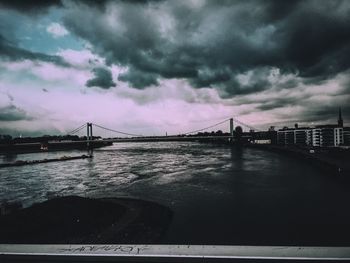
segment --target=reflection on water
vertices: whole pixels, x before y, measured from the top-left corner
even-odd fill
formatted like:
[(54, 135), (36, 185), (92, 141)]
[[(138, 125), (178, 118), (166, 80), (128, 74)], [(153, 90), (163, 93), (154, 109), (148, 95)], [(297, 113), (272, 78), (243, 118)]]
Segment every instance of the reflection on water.
[[(240, 231), (251, 229), (258, 232), (270, 225), (282, 232), (290, 225), (300, 226), (320, 224), (342, 224), (349, 227), (350, 215), (343, 207), (347, 207), (350, 196), (347, 186), (342, 185), (333, 178), (322, 174), (306, 163), (273, 153), (252, 149), (185, 142), (164, 142), (160, 143), (123, 143), (95, 150), (94, 158), (0, 169), (0, 199), (19, 200), (27, 206), (35, 202), (42, 201), (53, 195), (78, 195), (90, 197), (116, 197), (125, 196), (155, 201), (171, 207), (174, 212), (174, 219), (166, 238), (166, 243), (232, 243), (235, 236), (241, 235)], [(21, 160), (53, 158), (65, 155), (79, 155), (85, 152), (72, 151), (29, 154), (7, 157), (3, 156), (3, 162), (13, 161), (17, 158)]]
[(13, 153), (4, 153), (6, 154), (2, 155), (2, 163), (9, 163), (14, 162), (17, 158), (17, 154)]

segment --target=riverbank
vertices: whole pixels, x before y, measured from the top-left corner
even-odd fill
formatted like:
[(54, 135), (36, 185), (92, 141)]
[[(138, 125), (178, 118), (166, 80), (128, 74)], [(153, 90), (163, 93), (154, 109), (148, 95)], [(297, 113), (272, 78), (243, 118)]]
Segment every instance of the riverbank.
[(37, 164), (53, 162), (57, 162), (73, 160), (82, 159), (91, 158), (94, 156), (90, 155), (82, 155), (78, 156), (65, 156), (58, 158), (47, 159), (39, 160), (24, 161), (20, 160), (17, 161), (12, 163), (4, 163), (0, 164), (0, 168), (7, 167), (20, 166)]
[[(56, 142), (49, 142), (45, 143), (37, 142), (29, 143), (7, 144), (0, 144), (0, 153), (17, 153), (15, 154), (22, 153), (33, 153), (53, 151), (79, 150), (87, 150), (87, 141), (58, 141)], [(92, 148), (98, 148), (112, 145), (114, 143), (100, 140), (91, 141), (89, 147)]]
[(271, 151), (286, 154), (303, 160), (317, 167), (325, 170), (333, 174), (341, 176), (345, 179), (350, 179), (348, 175), (350, 174), (350, 149), (330, 148), (312, 148), (308, 147), (288, 146), (271, 145), (255, 144), (251, 144), (246, 146), (248, 147)]
[(94, 199), (86, 198), (75, 196), (68, 196), (52, 199), (14, 212), (8, 215), (4, 215), (0, 216), (0, 243), (7, 244), (83, 244), (106, 244), (119, 243), (124, 244), (139, 243), (146, 244), (157, 243), (163, 236), (167, 228), (171, 221), (172, 213), (168, 208), (152, 202), (126, 198), (116, 198)]

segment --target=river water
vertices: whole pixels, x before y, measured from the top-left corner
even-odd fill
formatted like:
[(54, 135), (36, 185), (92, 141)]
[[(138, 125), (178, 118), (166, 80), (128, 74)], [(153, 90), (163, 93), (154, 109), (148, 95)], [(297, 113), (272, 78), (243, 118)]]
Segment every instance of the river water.
[[(154, 201), (170, 207), (174, 213), (172, 222), (162, 243), (199, 244), (298, 245), (350, 245), (350, 214), (349, 210), (350, 196), (349, 185), (343, 183), (332, 175), (327, 175), (305, 162), (275, 153), (255, 149), (186, 142), (154, 142), (152, 143), (121, 143), (95, 150), (93, 159), (86, 159), (4, 168), (0, 168), (0, 200), (21, 201), (26, 207), (36, 202), (47, 200), (49, 196), (79, 195), (89, 197), (130, 197)], [(86, 154), (80, 151), (68, 151), (0, 156), (0, 162), (20, 160), (41, 159)]]

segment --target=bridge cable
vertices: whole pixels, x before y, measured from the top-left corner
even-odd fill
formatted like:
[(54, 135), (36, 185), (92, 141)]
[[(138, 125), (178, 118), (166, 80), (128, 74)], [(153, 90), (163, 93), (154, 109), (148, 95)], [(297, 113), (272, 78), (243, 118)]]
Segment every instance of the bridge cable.
[(230, 119), (226, 119), (222, 121), (213, 125), (200, 129), (184, 133), (180, 133), (185, 135), (198, 132), (212, 128), (217, 126), (228, 121)]
[(85, 128), (86, 124), (84, 124), (79, 127), (67, 133), (68, 135), (71, 134), (77, 133), (79, 131), (84, 128)]
[(92, 123), (93, 125), (102, 129), (117, 133), (130, 136), (134, 136), (139, 137), (144, 135), (136, 134), (128, 133), (116, 130), (115, 130), (101, 126), (97, 124), (93, 123)]
[(76, 134), (82, 130), (86, 128), (87, 127), (83, 127), (67, 135), (71, 135)]
[(69, 134), (73, 134), (78, 132), (86, 127), (86, 125), (83, 125), (83, 126), (76, 129), (68, 133)]
[(260, 130), (250, 125), (246, 124), (243, 122), (234, 117), (232, 119), (235, 121), (233, 122), (239, 123), (241, 125), (253, 130), (260, 131)]

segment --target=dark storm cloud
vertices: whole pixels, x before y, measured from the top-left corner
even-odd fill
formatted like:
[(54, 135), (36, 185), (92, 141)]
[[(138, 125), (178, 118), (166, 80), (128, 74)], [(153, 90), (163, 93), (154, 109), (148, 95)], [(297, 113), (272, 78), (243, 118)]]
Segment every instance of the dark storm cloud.
[(321, 122), (327, 120), (331, 123), (336, 124), (338, 119), (338, 114), (339, 108), (341, 105), (342, 116), (345, 121), (347, 121), (349, 116), (350, 116), (350, 105), (348, 104), (344, 104), (340, 105), (324, 105), (321, 107), (317, 107), (317, 105), (312, 105), (307, 109), (303, 112), (301, 118), (306, 121), (311, 122)]
[[(37, 13), (41, 13), (47, 11), (51, 7), (55, 6), (56, 7), (63, 7), (65, 0), (0, 0), (0, 7), (16, 10), (23, 13), (30, 15)], [(105, 10), (106, 5), (111, 2), (115, 1), (124, 2), (129, 2), (135, 4), (146, 4), (152, 2), (159, 2), (164, 0), (71, 0), (74, 2), (92, 7), (98, 8), (102, 10)]]
[(280, 98), (263, 102), (263, 103), (256, 108), (262, 111), (273, 110), (273, 109), (282, 108), (288, 106), (292, 106), (297, 104), (297, 102), (300, 102), (300, 98), (293, 98), (291, 97), (287, 98)]
[(0, 121), (11, 121), (28, 120), (32, 120), (33, 118), (29, 116), (28, 115), (25, 111), (13, 105), (7, 105), (9, 106), (1, 107), (0, 108)]
[(0, 58), (1, 58), (12, 61), (25, 60), (25, 59), (34, 60), (53, 63), (60, 66), (64, 66), (65, 67), (70, 65), (64, 60), (64, 59), (59, 56), (53, 55), (49, 55), (42, 53), (38, 52), (34, 52), (18, 47), (7, 40), (3, 37), (2, 37), (0, 33)]
[[(286, 58), (289, 64), (299, 70), (302, 76), (310, 77), (319, 76), (329, 77), (350, 67), (350, 50), (349, 46), (350, 42), (350, 26), (349, 9), (350, 3), (341, 5), (339, 0), (331, 2), (327, 1), (319, 7), (315, 7), (316, 11), (312, 11), (311, 6), (295, 14), (282, 29), (285, 31), (281, 33), (282, 43), (285, 44), (284, 50), (286, 53)], [(343, 6), (345, 11), (338, 10)], [(337, 1), (340, 5), (336, 5)]]
[(104, 11), (106, 7), (107, 4), (115, 2), (122, 2), (136, 4), (147, 4), (153, 2), (160, 2), (165, 0), (73, 0), (73, 2), (82, 4), (95, 7), (100, 9)]
[(131, 83), (131, 85), (135, 88), (141, 89), (147, 86), (156, 85), (158, 84), (158, 80), (156, 79), (160, 76), (159, 75), (153, 74), (143, 74), (137, 70), (133, 69), (129, 69), (129, 71), (125, 73), (119, 75), (118, 80)]
[[(221, 70), (217, 72), (210, 71), (215, 74), (208, 74), (208, 72), (204, 72), (205, 79), (204, 80), (208, 82), (202, 86), (205, 86), (211, 83), (210, 85), (214, 85), (219, 90), (219, 94), (224, 98), (228, 98), (237, 95), (246, 95), (261, 92), (271, 88), (277, 90), (290, 89), (298, 86), (299, 82), (297, 78), (289, 78), (283, 81), (275, 81), (284, 74), (279, 72), (281, 71), (268, 67), (264, 67), (260, 68), (256, 68), (248, 71), (243, 74), (238, 74), (228, 70)], [(201, 72), (193, 85), (198, 87), (198, 81), (201, 81), (203, 85), (203, 79)]]
[(110, 70), (106, 68), (100, 67), (96, 68), (95, 68), (91, 71), (93, 72), (95, 76), (94, 78), (87, 81), (86, 84), (87, 87), (99, 87), (103, 89), (108, 89), (112, 87), (115, 87), (116, 85), (113, 81), (112, 74)]
[(62, 4), (61, 0), (10, 0), (0, 0), (0, 7), (12, 9), (19, 11), (23, 13), (39, 13), (47, 10), (49, 7), (54, 6), (62, 6)]
[[(261, 82), (249, 85), (243, 85), (234, 79), (237, 74), (259, 67), (277, 67), (284, 73), (298, 73), (301, 77), (327, 79), (350, 67), (350, 1), (277, 1), (206, 1), (198, 5), (188, 1), (117, 1), (105, 2), (106, 9), (96, 8), (92, 5), (78, 6), (76, 1), (66, 4), (69, 9), (64, 19), (66, 27), (72, 32), (90, 42), (94, 51), (106, 59), (107, 63), (130, 67), (130, 72), (122, 75), (119, 79), (130, 83), (137, 88), (142, 88), (156, 83), (158, 78), (185, 78), (196, 87), (211, 87), (224, 89), (228, 96), (257, 92), (270, 88), (262, 77)], [(147, 5), (140, 5), (139, 2), (147, 2)]]
[(247, 85), (242, 85), (237, 82), (238, 81), (232, 81), (228, 83), (230, 84), (224, 83), (226, 84), (220, 84), (219, 87), (222, 86), (225, 93), (222, 93), (223, 97), (231, 97), (235, 95), (244, 95), (248, 94), (255, 93), (266, 90), (270, 87), (269, 82), (265, 80), (260, 80), (262, 81), (257, 82)]

